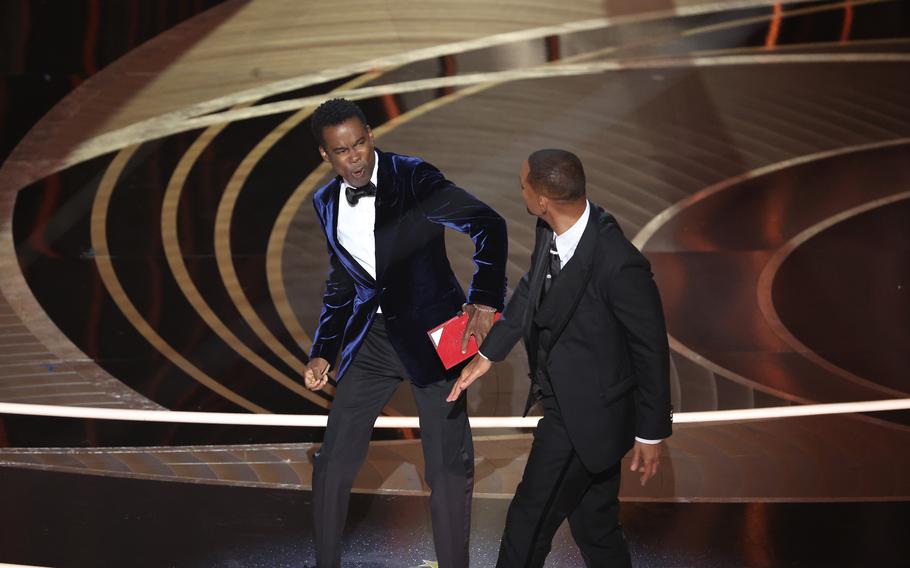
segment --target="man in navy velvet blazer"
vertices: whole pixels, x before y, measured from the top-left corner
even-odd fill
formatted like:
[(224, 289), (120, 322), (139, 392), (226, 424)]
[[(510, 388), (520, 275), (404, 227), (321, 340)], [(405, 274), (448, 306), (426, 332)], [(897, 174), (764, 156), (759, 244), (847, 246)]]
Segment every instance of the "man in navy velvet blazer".
[[(403, 380), (409, 379), (418, 409), (437, 558), (440, 568), (467, 568), (473, 473), (473, 449), (464, 398), (451, 404), (445, 400), (462, 366), (445, 371), (426, 332), (464, 309), (470, 317), (462, 346), (472, 334), (480, 344), (492, 325), (494, 313), (504, 305), (507, 240), (505, 221), (486, 205), (445, 178), (436, 168), (420, 159), (375, 150), (372, 133), (359, 107), (348, 101), (335, 98), (318, 107), (310, 121), (322, 156), (338, 176), (314, 194), (314, 207), (327, 239), (329, 270), (321, 313), (305, 377), (307, 387), (317, 390), (325, 386), (330, 365), (341, 352), (336, 376), (338, 387), (322, 445), (316, 457), (313, 476), (314, 528), (318, 567), (340, 566), (340, 542), (353, 481), (365, 457), (375, 418)], [(466, 298), (447, 260), (444, 237), (446, 226), (469, 235), (475, 245), (473, 278)]]

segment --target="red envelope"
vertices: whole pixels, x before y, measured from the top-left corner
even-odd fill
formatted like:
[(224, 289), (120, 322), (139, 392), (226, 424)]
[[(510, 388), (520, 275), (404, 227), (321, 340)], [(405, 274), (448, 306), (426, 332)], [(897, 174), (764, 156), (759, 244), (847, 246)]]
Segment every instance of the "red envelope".
[[(427, 332), (445, 368), (449, 369), (461, 362), (476, 355), (478, 348), (475, 337), (471, 336), (468, 343), (467, 351), (462, 354), (461, 349), (462, 338), (467, 325), (468, 317), (467, 312), (462, 312), (451, 319), (432, 329)], [(494, 316), (494, 322), (500, 319), (501, 315), (498, 311)]]

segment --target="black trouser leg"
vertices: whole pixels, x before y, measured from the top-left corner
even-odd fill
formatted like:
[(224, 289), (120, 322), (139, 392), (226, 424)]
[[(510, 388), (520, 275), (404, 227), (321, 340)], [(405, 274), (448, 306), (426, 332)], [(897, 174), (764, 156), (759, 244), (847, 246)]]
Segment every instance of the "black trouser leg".
[(330, 412), (322, 446), (316, 456), (313, 471), (314, 530), (317, 566), (321, 568), (336, 568), (340, 566), (341, 552), (341, 539), (348, 510), (350, 494), (353, 482), (366, 456), (375, 420), (402, 380), (403, 372), (400, 361), (388, 341), (381, 320), (377, 320), (369, 332), (354, 361), (338, 385), (334, 402)]
[(572, 534), (582, 553), (587, 567), (631, 567), (631, 559), (619, 519), (619, 506), (618, 495), (621, 477), (620, 463), (594, 476), (590, 486), (578, 505), (569, 515), (569, 521)]
[(411, 385), (418, 409), (422, 444), (425, 462), (425, 478), (431, 490), (430, 502), (435, 549), (440, 568), (468, 568), (471, 501), (473, 490), (474, 456), (470, 427), (468, 421), (465, 395), (453, 404), (445, 401), (455, 380), (419, 387)]
[[(544, 417), (538, 425), (523, 477), (508, 511), (497, 566), (501, 568), (541, 568), (551, 548), (553, 535), (564, 520), (570, 516), (574, 535), (581, 534), (585, 544), (580, 543), (588, 566), (615, 566), (599, 562), (602, 557), (595, 549), (603, 533), (619, 535), (617, 508), (604, 507), (603, 502), (616, 503), (618, 488), (618, 464), (615, 469), (615, 483), (605, 482), (610, 476), (593, 475), (584, 467), (571, 444), (555, 399), (547, 396), (544, 400)], [(588, 532), (583, 532), (591, 522), (597, 525)], [(590, 490), (596, 484), (595, 492)]]

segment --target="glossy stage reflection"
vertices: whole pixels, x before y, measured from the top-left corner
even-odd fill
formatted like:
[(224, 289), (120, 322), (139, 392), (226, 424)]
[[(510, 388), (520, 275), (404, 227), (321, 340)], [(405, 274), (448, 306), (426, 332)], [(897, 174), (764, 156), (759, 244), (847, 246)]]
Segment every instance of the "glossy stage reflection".
[[(0, 561), (58, 567), (147, 567), (304, 568), (312, 559), (310, 519), (311, 503), (309, 492), (219, 487), (189, 484), (130, 480), (0, 468)], [(636, 566), (666, 568), (891, 567), (907, 566), (910, 549), (905, 533), (910, 521), (910, 503), (758, 503), (625, 503), (622, 508), (622, 520)], [(421, 497), (359, 495), (353, 495), (345, 545), (345, 567), (426, 567), (433, 557), (427, 498)], [(491, 568), (495, 562), (508, 499), (475, 499), (472, 529), (472, 568)], [(567, 568), (583, 566), (566, 526), (559, 531), (546, 566)]]

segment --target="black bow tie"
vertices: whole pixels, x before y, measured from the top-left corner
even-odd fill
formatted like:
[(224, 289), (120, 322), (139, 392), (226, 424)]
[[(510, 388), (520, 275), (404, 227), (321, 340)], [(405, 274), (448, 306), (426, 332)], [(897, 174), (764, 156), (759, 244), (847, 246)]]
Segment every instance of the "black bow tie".
[(345, 191), (347, 202), (352, 206), (356, 206), (358, 202), (362, 197), (369, 196), (375, 196), (377, 190), (375, 185), (371, 182), (362, 187), (356, 188), (347, 185)]

